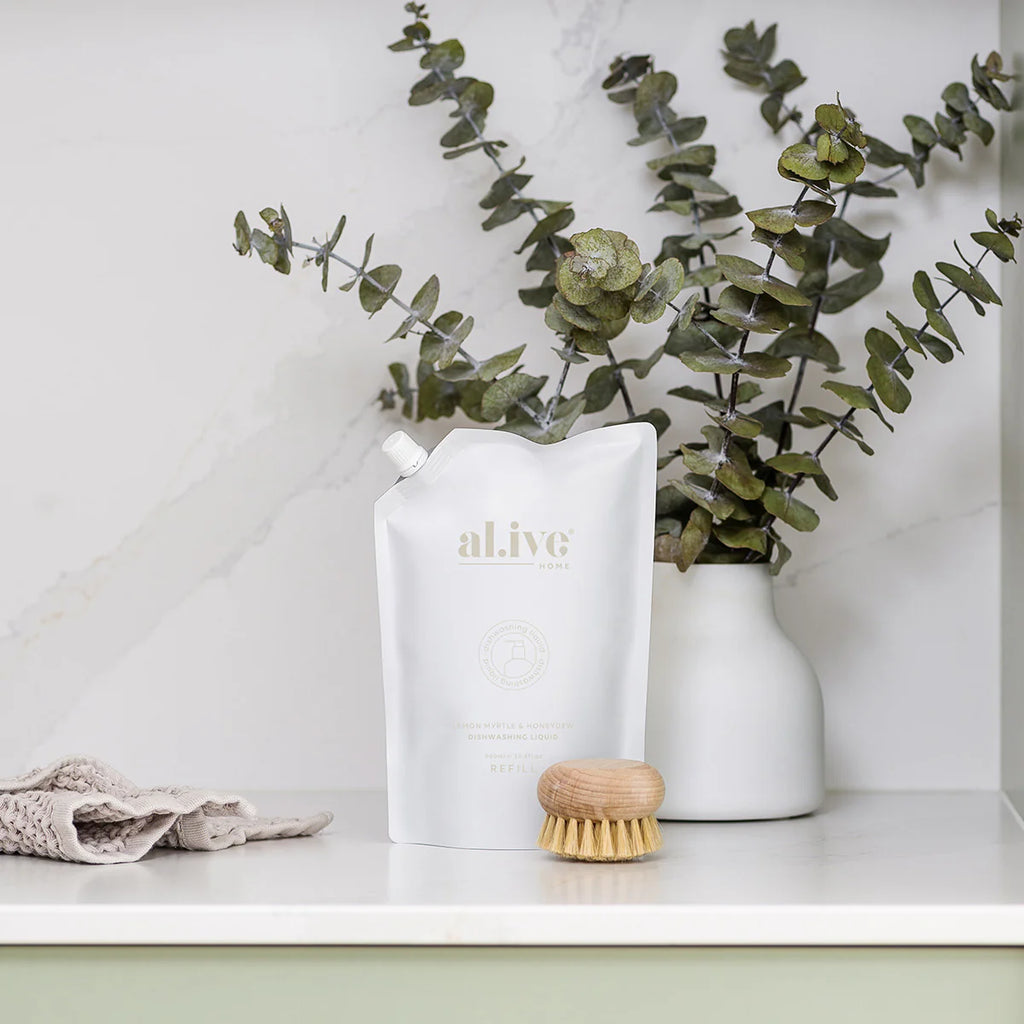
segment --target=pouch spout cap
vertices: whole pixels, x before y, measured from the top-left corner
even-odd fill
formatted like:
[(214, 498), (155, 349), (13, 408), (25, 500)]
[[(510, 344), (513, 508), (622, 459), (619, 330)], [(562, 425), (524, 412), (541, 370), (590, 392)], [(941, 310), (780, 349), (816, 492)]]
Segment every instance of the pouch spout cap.
[(403, 430), (398, 430), (389, 435), (382, 443), (382, 450), (394, 464), (401, 477), (407, 477), (420, 469), (428, 458), (428, 452)]

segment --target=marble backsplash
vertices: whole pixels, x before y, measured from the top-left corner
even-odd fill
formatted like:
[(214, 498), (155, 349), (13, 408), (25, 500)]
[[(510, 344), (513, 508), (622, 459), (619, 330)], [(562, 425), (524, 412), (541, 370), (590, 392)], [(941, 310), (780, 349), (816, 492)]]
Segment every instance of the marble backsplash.
[[(522, 222), (484, 235), (478, 203), (493, 175), (482, 156), (443, 162), (436, 140), (449, 124), (440, 106), (411, 110), (404, 101), (418, 70), (413, 57), (385, 50), (407, 20), (400, 3), (188, 1), (171, 5), (51, 2), (9, 6), (0, 14), (8, 244), (3, 247), (5, 371), (0, 377), (3, 529), (0, 533), (0, 760), (7, 775), (72, 750), (98, 754), (139, 778), (249, 788), (381, 787), (384, 759), (370, 507), (392, 476), (376, 445), (399, 421), (373, 404), (391, 359), (413, 357), (414, 341), (381, 344), (392, 328), (390, 312), (368, 322), (353, 295), (321, 294), (313, 269), (284, 278), (231, 252), (233, 214), (284, 201), (298, 237), (320, 236), (346, 211), (350, 223), (341, 247), (357, 257), (371, 231), (379, 261), (401, 263), (410, 292), (436, 270), (444, 305), (476, 316), (473, 351), (490, 355), (531, 339), (530, 369), (558, 371), (537, 311), (520, 307)], [(841, 501), (823, 508), (818, 532), (794, 538), (795, 556), (778, 584), (779, 617), (819, 668), (827, 701), (830, 784), (844, 788), (990, 788), (999, 784), (999, 316), (994, 309), (983, 321), (962, 310), (956, 318), (968, 353), (946, 368), (929, 361), (914, 378), (914, 402), (893, 435), (866, 423), (875, 458), (836, 442), (828, 461)], [(540, 196), (574, 200), (578, 225), (623, 228), (653, 254), (673, 215), (644, 213), (656, 190), (626, 114), (600, 95), (605, 65), (620, 51), (649, 52), (680, 77), (679, 112), (709, 115), (706, 141), (718, 144), (719, 176), (751, 207), (785, 202), (791, 190), (773, 171), (779, 145), (756, 115), (755, 97), (720, 72), (718, 50), (724, 29), (763, 13), (757, 4), (522, 0), (513, 6), (441, 0), (431, 7), (436, 38), (458, 35), (468, 49), (467, 70), (492, 81), (498, 94), (488, 122), (513, 160), (525, 153)], [(903, 113), (932, 114), (947, 82), (968, 77), (970, 57), (998, 46), (998, 4), (935, 0), (923, 20), (912, 6), (869, 0), (851, 8), (777, 0), (769, 14), (780, 23), (780, 56), (794, 55), (810, 80), (796, 96), (805, 109), (841, 94), (871, 133), (901, 142)], [(998, 203), (998, 153), (971, 143), (963, 160), (937, 153), (924, 191), (900, 179), (900, 201), (858, 201), (849, 217), (870, 234), (893, 232), (885, 283), (833, 337), (851, 367), (863, 362), (860, 337), (889, 310), (916, 318), (909, 280), (982, 225), (984, 207)], [(664, 361), (635, 394), (670, 411), (677, 441), (701, 425), (699, 409), (663, 393), (689, 375)], [(620, 358), (651, 351), (660, 332), (633, 326), (619, 342)], [(453, 422), (418, 429), (421, 441), (435, 442)]]

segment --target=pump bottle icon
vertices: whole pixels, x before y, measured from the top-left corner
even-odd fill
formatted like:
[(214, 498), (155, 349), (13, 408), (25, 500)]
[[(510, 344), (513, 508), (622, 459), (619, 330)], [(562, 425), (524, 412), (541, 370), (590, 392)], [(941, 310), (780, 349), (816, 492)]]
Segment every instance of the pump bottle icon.
[(513, 636), (505, 639), (510, 648), (510, 654), (501, 669), (502, 675), (509, 679), (518, 679), (528, 674), (535, 666), (535, 651), (528, 651), (527, 638), (520, 636)]

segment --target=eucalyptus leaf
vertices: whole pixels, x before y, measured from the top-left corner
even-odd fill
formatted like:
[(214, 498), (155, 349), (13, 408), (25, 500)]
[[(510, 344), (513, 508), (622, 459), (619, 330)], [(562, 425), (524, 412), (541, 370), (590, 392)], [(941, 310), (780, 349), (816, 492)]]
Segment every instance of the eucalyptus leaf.
[(251, 247), (251, 231), (244, 213), (241, 209), (236, 215), (234, 223), (235, 231), (235, 239), (234, 248), (241, 255), (245, 255), (249, 254)]
[(705, 352), (683, 352), (678, 356), (691, 370), (729, 375), (740, 372), (763, 379), (785, 376), (792, 364), (787, 360), (763, 353), (753, 352), (741, 356), (713, 349)]
[[(439, 367), (448, 366), (460, 349), (463, 342), (469, 335), (474, 325), (474, 319), (471, 315), (464, 318), (460, 317), (459, 321), (447, 332), (447, 337), (442, 339), (442, 350), (438, 360)], [(435, 326), (440, 326), (440, 319), (435, 322)]]
[[(923, 355), (926, 353), (922, 345), (922, 340), (919, 336), (921, 333), (910, 328), (904, 324), (891, 312), (887, 312), (887, 317), (897, 330), (904, 344), (909, 349)], [(882, 358), (889, 359), (889, 356), (876, 353), (881, 355)]]
[(774, 536), (773, 541), (774, 552), (770, 564), (769, 572), (771, 576), (778, 576), (782, 568), (789, 560), (791, 556), (791, 550), (778, 538)]
[(799, 226), (813, 226), (823, 223), (832, 217), (836, 209), (834, 204), (818, 201), (802, 201), (790, 206), (780, 206), (749, 211), (745, 214), (756, 226), (773, 233), (784, 234)]
[(837, 104), (819, 104), (815, 109), (814, 115), (817, 122), (826, 132), (839, 133), (846, 127), (847, 121), (846, 115), (842, 107)]
[(834, 218), (818, 227), (815, 233), (815, 239), (822, 239), (835, 244), (836, 251), (842, 259), (855, 269), (863, 269), (882, 259), (888, 250), (890, 239), (889, 235), (879, 238), (874, 238), (862, 232), (840, 216)]
[(670, 177), (674, 183), (690, 189), (696, 193), (704, 193), (728, 196), (730, 192), (725, 187), (714, 181), (708, 176), (689, 171), (679, 171), (672, 169)]
[(699, 144), (684, 147), (670, 154), (647, 161), (647, 167), (653, 171), (660, 171), (667, 168), (680, 166), (688, 168), (714, 165), (716, 157), (714, 145)]
[(715, 320), (694, 320), (684, 328), (672, 328), (666, 341), (666, 354), (678, 356), (685, 352), (705, 352), (713, 349), (727, 351), (735, 346), (742, 334), (738, 329)]
[(541, 240), (559, 232), (569, 225), (575, 219), (575, 212), (570, 208), (565, 208), (540, 220), (533, 228), (520, 247), (515, 251), (520, 255), (525, 249)]
[(767, 246), (775, 252), (793, 269), (800, 270), (804, 268), (805, 241), (798, 231), (794, 230), (783, 235), (779, 235), (756, 227), (751, 236), (754, 241)]
[(665, 350), (665, 346), (659, 346), (645, 359), (640, 359), (632, 358), (619, 363), (620, 370), (631, 370), (638, 379), (643, 379), (647, 377), (652, 369), (664, 354)]
[(941, 307), (930, 280), (925, 271), (920, 270), (915, 273), (913, 281), (913, 293), (918, 303), (926, 310), (937, 310)]
[(460, 118), (450, 129), (440, 137), (440, 146), (450, 149), (460, 147), (479, 139), (479, 135), (482, 127), (479, 123), (474, 123), (465, 118)]
[(512, 222), (528, 211), (529, 206), (517, 197), (512, 197), (495, 207), (491, 214), (481, 223), (482, 230), (488, 231), (504, 224)]
[(800, 143), (788, 147), (784, 150), (779, 160), (779, 168), (790, 172), (805, 180), (823, 180), (828, 178), (829, 169), (818, 160), (815, 147), (804, 143)]
[[(904, 165), (907, 161), (911, 159), (910, 154), (897, 150), (883, 141), (868, 135), (867, 140), (869, 149), (867, 159), (871, 163), (882, 168), (886, 168)], [(850, 190), (856, 192), (859, 186), (852, 186)]]
[(555, 351), (559, 358), (568, 363), (573, 364), (581, 364), (589, 362), (586, 356), (580, 354), (576, 351), (574, 346), (571, 344), (562, 348), (551, 346), (552, 350)]
[(953, 152), (960, 153), (959, 147), (967, 140), (967, 134), (961, 124), (938, 112), (935, 116), (935, 123), (940, 139), (940, 143)]
[(1002, 300), (982, 274), (977, 266), (972, 266), (970, 270), (971, 277), (981, 294), (979, 296), (982, 300), (997, 304), (1002, 306)]
[(825, 289), (820, 311), (827, 314), (839, 312), (863, 298), (881, 284), (883, 275), (880, 265), (874, 262), (863, 270), (850, 275)]
[(458, 406), (459, 396), (458, 385), (452, 382), (445, 381), (432, 372), (419, 380), (417, 395), (417, 420), (431, 419), (435, 420), (452, 416)]
[(820, 475), (823, 471), (820, 462), (816, 456), (807, 452), (803, 453), (787, 452), (772, 457), (765, 461), (767, 465), (787, 475)]
[(420, 60), (420, 66), (425, 69), (435, 70), (443, 74), (449, 74), (461, 66), (465, 58), (465, 52), (460, 42), (456, 39), (450, 39), (435, 45), (431, 45), (424, 53)]
[(838, 163), (826, 164), (829, 168), (828, 174), (830, 181), (842, 184), (850, 184), (856, 181), (865, 168), (865, 158), (857, 149), (849, 149), (845, 158)]
[(552, 301), (557, 291), (555, 286), (551, 284), (527, 289), (518, 289), (518, 295), (522, 304), (536, 308), (545, 309)]
[(946, 104), (961, 113), (971, 109), (973, 105), (968, 88), (963, 82), (953, 82), (942, 91), (941, 98)]
[(854, 195), (872, 198), (897, 198), (898, 192), (894, 189), (880, 186), (871, 182), (856, 182), (846, 187), (848, 191)]
[(597, 298), (585, 306), (586, 310), (604, 322), (612, 322), (628, 318), (631, 304), (630, 296), (625, 292), (611, 292), (601, 291)]
[(650, 114), (652, 110), (669, 103), (677, 91), (678, 85), (676, 77), (669, 72), (648, 72), (638, 84), (635, 102), (635, 112), (638, 119), (642, 118)]
[(649, 423), (654, 427), (659, 438), (666, 432), (671, 425), (670, 417), (664, 410), (655, 407), (642, 414), (635, 415), (624, 420), (614, 421), (606, 425), (618, 425), (632, 423)]
[(443, 159), (448, 160), (456, 159), (468, 154), (478, 151), (482, 149), (490, 152), (507, 147), (507, 143), (498, 139), (482, 139), (478, 141), (461, 147), (456, 149), (450, 149), (443, 154)]
[(670, 327), (670, 331), (682, 331), (687, 329), (692, 322), (699, 303), (699, 297), (695, 294), (691, 294), (680, 308), (678, 307), (676, 315)]
[(963, 119), (964, 127), (978, 136), (984, 145), (989, 145), (994, 137), (994, 126), (987, 120), (974, 111), (969, 110), (963, 113)]
[[(599, 317), (590, 312), (585, 308), (571, 303), (562, 294), (556, 294), (552, 301), (552, 305), (559, 315), (564, 323), (581, 328), (586, 331), (598, 331), (602, 328), (604, 321)], [(567, 329), (560, 323), (556, 329), (561, 332)]]
[(677, 259), (668, 259), (649, 272), (647, 276), (641, 279), (629, 313), (634, 320), (640, 323), (651, 323), (661, 318), (666, 309), (667, 303), (673, 300), (682, 288), (684, 276), (682, 264)]
[(585, 412), (589, 414), (602, 411), (611, 404), (619, 390), (613, 367), (609, 365), (603, 365), (594, 369), (588, 376), (584, 390), (586, 401)]
[(729, 415), (727, 411), (721, 414), (717, 413), (712, 405), (708, 410), (715, 423), (736, 436), (748, 439), (752, 439), (758, 436), (762, 431), (763, 427), (761, 422), (753, 417), (744, 415), (737, 412)]
[(486, 420), (491, 421), (499, 419), (516, 403), (538, 393), (548, 378), (536, 377), (523, 373), (514, 373), (494, 381), (484, 394), (481, 403), (481, 411)]
[(941, 363), (949, 363), (954, 357), (954, 353), (952, 347), (942, 340), (932, 335), (925, 333), (920, 340), (921, 345), (935, 358)]
[(681, 481), (670, 481), (671, 485), (677, 488), (681, 494), (717, 518), (723, 520), (729, 518), (736, 508), (736, 502), (728, 493), (724, 493), (714, 487), (713, 482), (707, 475), (689, 473)]
[(1014, 259), (1014, 245), (1007, 236), (997, 231), (991, 232), (981, 231), (983, 232), (972, 232), (971, 237), (976, 243), (993, 252), (996, 257), (1004, 263)]
[(913, 368), (899, 344), (888, 333), (876, 328), (869, 328), (865, 335), (865, 346), (869, 354), (875, 356), (894, 367), (904, 378), (909, 379), (913, 376)]
[(956, 347), (958, 351), (963, 351), (956, 334), (948, 320), (942, 312), (936, 309), (929, 309), (926, 313), (926, 318), (928, 323), (937, 333), (951, 342)]
[(911, 402), (911, 394), (901, 376), (892, 365), (872, 354), (867, 361), (867, 369), (868, 375), (879, 397), (886, 406), (896, 413), (903, 413)]
[(414, 392), (411, 385), (410, 374), (407, 366), (399, 361), (388, 365), (388, 370), (394, 382), (399, 396), (402, 400), (402, 415), (406, 418), (412, 418), (414, 411)]
[(680, 444), (679, 449), (684, 465), (695, 473), (711, 476), (715, 474), (722, 460), (720, 451), (703, 448), (693, 448)]
[(704, 508), (696, 507), (691, 512), (685, 526), (679, 536), (679, 544), (672, 560), (683, 570), (689, 568), (699, 557), (705, 548), (711, 533), (712, 515)]
[(484, 198), (479, 202), (479, 206), (484, 209), (493, 209), (503, 204), (516, 195), (532, 180), (532, 176), (511, 171), (502, 174), (491, 186)]
[(713, 401), (717, 398), (712, 392), (702, 389), (689, 386), (682, 386), (668, 390), (667, 394), (687, 400), (705, 403)]
[(408, 102), (410, 106), (423, 106), (434, 102), (444, 96), (449, 95), (452, 90), (452, 82), (449, 78), (437, 76), (432, 72), (411, 87)]
[(752, 295), (731, 284), (719, 294), (719, 307), (711, 311), (713, 317), (719, 321), (742, 330), (760, 333), (774, 333), (785, 329), (790, 323), (790, 317), (785, 313), (783, 305), (767, 295)]
[(730, 548), (753, 550), (763, 555), (767, 553), (768, 536), (765, 530), (759, 527), (718, 525), (714, 529), (714, 534), (717, 539)]
[(582, 394), (561, 402), (548, 423), (537, 424), (532, 418), (526, 416), (510, 418), (498, 429), (515, 433), (539, 444), (550, 444), (563, 440), (584, 410), (585, 400)]
[(359, 282), (359, 299), (363, 309), (372, 316), (386, 305), (399, 281), (402, 273), (400, 266), (388, 264), (373, 269), (366, 273)]
[(862, 387), (838, 381), (829, 380), (822, 383), (822, 388), (835, 394), (852, 408), (859, 409), (866, 409), (872, 411), (890, 431), (894, 430), (891, 424), (886, 420), (871, 391)]
[(814, 423), (826, 424), (840, 434), (855, 442), (862, 451), (869, 456), (874, 454), (873, 449), (863, 441), (862, 435), (858, 428), (850, 421), (823, 410), (814, 407), (804, 406), (801, 411), (805, 418)]
[(714, 474), (715, 478), (732, 492), (742, 498), (752, 500), (759, 498), (765, 490), (765, 482), (754, 475), (742, 450), (734, 444), (728, 447), (728, 456), (718, 466)]
[(253, 229), (251, 233), (251, 247), (256, 251), (262, 262), (271, 266), (278, 272), (286, 275), (290, 273), (290, 263), (286, 249), (271, 236), (259, 229)]
[(935, 264), (936, 267), (954, 287), (984, 302), (991, 301), (987, 294), (978, 284), (968, 271), (962, 267), (946, 262), (940, 261)]
[(812, 508), (793, 496), (777, 489), (769, 488), (764, 491), (761, 499), (766, 511), (791, 527), (802, 532), (811, 532), (819, 525), (819, 518), (817, 514)]
[(486, 381), (491, 381), (501, 373), (514, 367), (518, 362), (526, 346), (523, 344), (513, 349), (490, 358), (480, 364), (477, 373), (480, 379)]
[(752, 294), (765, 294), (788, 306), (809, 306), (811, 301), (795, 287), (773, 276), (767, 274), (764, 268), (753, 262), (737, 256), (718, 254), (716, 258), (716, 264), (726, 278), (734, 286)]
[(464, 381), (476, 378), (477, 374), (476, 368), (470, 363), (463, 360), (455, 360), (446, 367), (436, 371), (436, 375), (442, 380), (451, 382)]
[(810, 476), (810, 478), (821, 493), (822, 493), (832, 501), (838, 501), (838, 495), (833, 486), (830, 479), (824, 471)]
[(903, 118), (904, 125), (914, 140), (924, 146), (930, 148), (938, 143), (938, 134), (930, 123), (923, 118), (915, 115), (908, 115)]
[(805, 358), (824, 365), (831, 372), (839, 372), (839, 355), (835, 347), (824, 334), (816, 330), (811, 330), (805, 327), (792, 327), (780, 334), (772, 343), (767, 350), (770, 354), (784, 358)]

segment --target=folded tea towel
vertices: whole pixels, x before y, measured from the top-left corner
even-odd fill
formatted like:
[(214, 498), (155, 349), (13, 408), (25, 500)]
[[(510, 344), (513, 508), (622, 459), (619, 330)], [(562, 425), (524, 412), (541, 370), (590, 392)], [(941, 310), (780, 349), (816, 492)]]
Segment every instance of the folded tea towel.
[(140, 788), (106, 764), (94, 758), (74, 756), (9, 780), (0, 779), (0, 852), (32, 855), (92, 864), (136, 862), (156, 845), (196, 851), (215, 851), (254, 840), (313, 835), (330, 823), (332, 814), (325, 812), (304, 818), (261, 818), (250, 803), (238, 796), (184, 787)]

